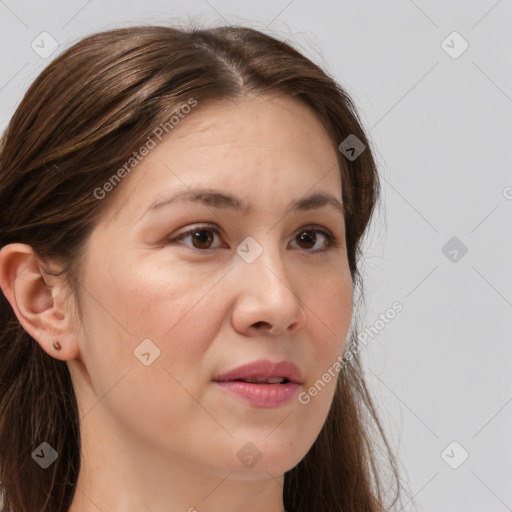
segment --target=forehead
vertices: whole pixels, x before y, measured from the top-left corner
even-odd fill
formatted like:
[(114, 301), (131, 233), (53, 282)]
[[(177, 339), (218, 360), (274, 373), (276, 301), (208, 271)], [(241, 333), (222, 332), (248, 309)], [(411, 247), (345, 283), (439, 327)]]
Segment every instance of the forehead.
[(307, 189), (322, 181), (325, 188), (341, 199), (341, 182), (336, 144), (331, 140), (321, 122), (309, 107), (292, 98), (283, 96), (255, 96), (241, 100), (201, 104), (167, 136), (163, 138), (124, 180), (113, 201), (107, 218), (112, 220), (117, 217), (122, 209), (129, 210), (135, 215), (142, 213), (162, 193), (180, 192), (196, 185), (228, 188), (236, 195), (249, 196), (261, 192), (272, 193), (275, 197), (306, 194)]
[(283, 152), (309, 153), (317, 157), (330, 149), (335, 150), (337, 145), (329, 137), (322, 123), (310, 107), (289, 96), (249, 96), (244, 99), (201, 104), (172, 131), (158, 146), (165, 146), (173, 153), (179, 152), (188, 154), (213, 152), (222, 153), (224, 148), (241, 147), (251, 149), (259, 147), (265, 147)]

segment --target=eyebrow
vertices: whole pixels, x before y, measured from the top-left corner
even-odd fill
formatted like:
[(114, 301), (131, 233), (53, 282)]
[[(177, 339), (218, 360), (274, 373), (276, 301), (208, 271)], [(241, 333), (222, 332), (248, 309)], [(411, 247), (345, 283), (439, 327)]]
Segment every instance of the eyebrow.
[[(150, 211), (154, 212), (164, 207), (180, 202), (191, 202), (200, 203), (210, 207), (228, 209), (246, 214), (252, 211), (252, 207), (242, 199), (228, 193), (219, 190), (206, 188), (197, 188), (179, 192), (161, 200), (157, 200), (150, 206), (146, 212)], [(293, 202), (290, 208), (294, 211), (307, 211), (320, 208), (326, 206), (330, 206), (341, 214), (345, 214), (345, 206), (335, 197), (327, 193), (314, 193)]]

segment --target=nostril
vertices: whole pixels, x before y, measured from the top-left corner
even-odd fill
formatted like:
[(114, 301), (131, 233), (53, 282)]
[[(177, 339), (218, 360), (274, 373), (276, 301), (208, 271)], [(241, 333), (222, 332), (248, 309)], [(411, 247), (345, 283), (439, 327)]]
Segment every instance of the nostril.
[(262, 326), (268, 326), (269, 328), (271, 327), (269, 323), (264, 321), (259, 321), (255, 323), (254, 322), (253, 326), (258, 328)]

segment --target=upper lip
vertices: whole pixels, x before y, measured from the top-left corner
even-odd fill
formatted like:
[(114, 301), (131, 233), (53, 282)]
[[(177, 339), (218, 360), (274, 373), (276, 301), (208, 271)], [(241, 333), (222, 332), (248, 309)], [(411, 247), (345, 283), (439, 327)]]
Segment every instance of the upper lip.
[(302, 373), (296, 365), (287, 361), (274, 362), (265, 359), (261, 359), (256, 361), (240, 366), (228, 372), (214, 377), (213, 381), (230, 381), (238, 379), (248, 379), (274, 377), (283, 377), (294, 383), (302, 384), (304, 380)]

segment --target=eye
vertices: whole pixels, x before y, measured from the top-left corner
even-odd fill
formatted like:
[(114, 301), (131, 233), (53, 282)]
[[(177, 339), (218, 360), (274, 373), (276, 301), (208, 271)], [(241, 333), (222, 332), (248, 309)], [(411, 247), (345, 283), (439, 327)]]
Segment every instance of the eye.
[[(305, 228), (302, 228), (294, 238), (307, 247), (304, 248), (309, 249), (317, 245), (319, 238), (324, 241), (320, 244), (322, 248), (314, 251), (306, 251), (309, 252), (323, 252), (333, 247), (339, 247), (340, 245), (336, 237), (329, 232), (315, 227), (309, 227)], [(319, 237), (318, 234), (322, 235)]]
[(198, 226), (193, 229), (183, 233), (177, 237), (169, 241), (169, 243), (183, 240), (189, 237), (192, 241), (192, 248), (197, 249), (212, 249), (211, 244), (215, 236), (215, 235), (219, 235), (219, 232), (214, 225), (207, 224), (207, 225)]
[[(298, 248), (306, 249), (309, 252), (323, 252), (334, 247), (340, 247), (340, 243), (336, 237), (326, 230), (315, 227), (306, 227), (299, 230), (293, 239), (303, 246)], [(186, 244), (193, 249), (204, 250), (219, 248), (211, 246), (216, 236), (220, 236), (219, 230), (212, 224), (204, 224), (196, 227), (181, 234), (174, 238), (169, 240), (168, 244), (189, 239), (192, 245)], [(310, 249), (317, 246), (315, 251)]]

